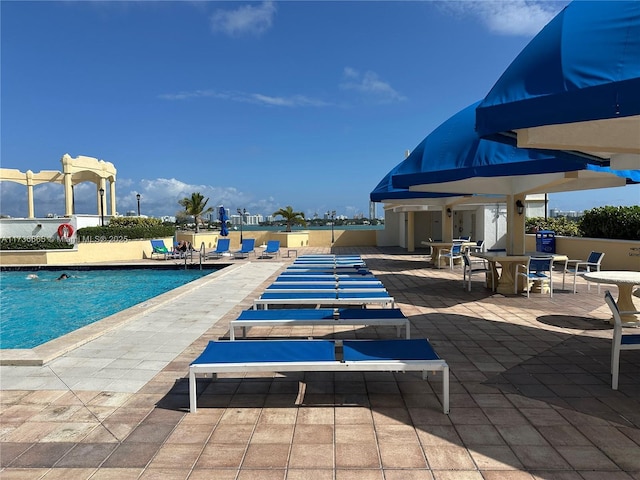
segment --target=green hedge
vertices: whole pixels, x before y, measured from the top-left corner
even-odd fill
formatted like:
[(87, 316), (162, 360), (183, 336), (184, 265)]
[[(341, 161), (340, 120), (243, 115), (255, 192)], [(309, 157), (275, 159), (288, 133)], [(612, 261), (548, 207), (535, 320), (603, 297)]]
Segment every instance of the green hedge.
[(526, 232), (533, 233), (539, 230), (551, 230), (560, 236), (577, 236), (589, 238), (596, 238), (630, 240), (640, 240), (640, 206), (604, 206), (585, 211), (582, 217), (576, 220), (564, 217), (549, 218), (535, 217), (526, 219)]
[(578, 221), (564, 217), (559, 217), (549, 218), (545, 220), (544, 217), (534, 217), (526, 219), (526, 233), (534, 233), (541, 230), (549, 230), (554, 231), (556, 235), (563, 236), (579, 236), (580, 234)]
[(135, 217), (112, 217), (107, 226), (87, 227), (79, 229), (76, 233), (77, 241), (81, 243), (105, 241), (119, 241), (160, 238), (173, 236), (175, 232), (175, 226), (166, 226), (159, 218)]
[(32, 237), (27, 239), (23, 238), (0, 238), (0, 250), (36, 250), (59, 249), (72, 249), (74, 245), (63, 241), (52, 240), (44, 237)]
[(640, 206), (607, 206), (596, 208), (586, 211), (580, 222), (580, 229), (582, 236), (592, 238), (624, 239), (625, 240), (640, 240)]

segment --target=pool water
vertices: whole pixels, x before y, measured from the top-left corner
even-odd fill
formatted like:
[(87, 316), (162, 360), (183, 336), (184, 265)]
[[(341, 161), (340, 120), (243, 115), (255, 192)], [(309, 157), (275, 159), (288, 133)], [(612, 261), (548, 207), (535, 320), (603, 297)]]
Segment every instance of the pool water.
[[(0, 271), (0, 349), (32, 348), (125, 309), (211, 273), (213, 270), (186, 270), (119, 269), (113, 270), (17, 271)], [(69, 279), (56, 280), (62, 273), (69, 274)], [(38, 278), (29, 278), (35, 274)]]

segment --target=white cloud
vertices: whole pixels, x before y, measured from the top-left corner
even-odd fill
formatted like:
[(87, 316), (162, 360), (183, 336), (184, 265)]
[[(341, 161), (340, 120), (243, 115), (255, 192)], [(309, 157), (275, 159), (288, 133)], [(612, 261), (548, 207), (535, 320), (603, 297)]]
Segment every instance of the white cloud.
[[(193, 192), (200, 192), (205, 198), (210, 198), (206, 206), (215, 208), (221, 204), (245, 200), (246, 196), (232, 187), (218, 187), (201, 184), (189, 184), (173, 178), (159, 178), (157, 179), (144, 179), (140, 181), (138, 190), (141, 195), (141, 213), (152, 216), (172, 215), (183, 209), (177, 202), (186, 197), (190, 197)], [(119, 204), (118, 209), (123, 213), (123, 206), (128, 210), (135, 210), (134, 205), (136, 201), (135, 194), (132, 190), (131, 193), (119, 192)]]
[(221, 32), (233, 36), (238, 36), (246, 34), (260, 35), (267, 31), (272, 25), (276, 10), (274, 2), (270, 1), (266, 1), (257, 6), (247, 5), (242, 6), (234, 10), (225, 10), (219, 9), (210, 17), (211, 27), (214, 32)]
[(294, 95), (287, 97), (276, 97), (259, 94), (252, 94), (251, 97), (258, 103), (268, 105), (292, 107), (322, 107), (330, 105), (327, 102), (302, 95)]
[(160, 94), (158, 97), (164, 100), (174, 100), (178, 101), (202, 98), (211, 98), (231, 101), (243, 103), (248, 103), (266, 106), (277, 106), (294, 108), (301, 107), (324, 107), (331, 104), (322, 100), (303, 95), (296, 94), (289, 96), (275, 96), (258, 93), (248, 93), (233, 91), (219, 92), (212, 90), (195, 90), (197, 91)]
[(479, 18), (491, 32), (504, 35), (523, 36), (531, 36), (537, 34), (569, 1), (543, 1), (521, 0), (485, 0), (483, 1), (445, 2), (436, 3), (441, 8), (462, 15), (473, 15)]
[[(255, 199), (233, 187), (220, 187), (202, 184), (189, 184), (173, 178), (144, 179), (138, 182), (119, 178), (116, 183), (116, 207), (118, 214), (124, 215), (129, 211), (137, 212), (136, 193), (140, 193), (141, 214), (157, 217), (174, 214), (183, 208), (177, 202), (183, 198), (188, 197), (194, 192), (198, 192), (210, 199), (207, 205), (214, 208), (222, 204), (233, 209), (239, 205), (254, 213), (272, 212), (281, 207), (274, 207), (276, 202), (272, 198), (265, 200)], [(43, 184), (34, 187), (34, 196), (35, 216), (41, 218), (50, 213), (61, 216), (65, 214), (64, 190), (61, 184)], [(2, 182), (0, 193), (1, 214), (17, 218), (27, 217), (27, 191), (25, 186), (12, 182)], [(74, 186), (74, 204), (76, 214), (99, 215), (96, 185), (90, 182), (84, 182)], [(106, 215), (109, 211), (108, 187), (105, 202), (107, 208)]]
[(381, 102), (386, 102), (403, 101), (407, 99), (398, 92), (388, 83), (380, 79), (376, 72), (368, 71), (362, 73), (355, 69), (350, 67), (345, 67), (343, 73), (343, 82), (339, 85), (342, 89), (355, 91)]

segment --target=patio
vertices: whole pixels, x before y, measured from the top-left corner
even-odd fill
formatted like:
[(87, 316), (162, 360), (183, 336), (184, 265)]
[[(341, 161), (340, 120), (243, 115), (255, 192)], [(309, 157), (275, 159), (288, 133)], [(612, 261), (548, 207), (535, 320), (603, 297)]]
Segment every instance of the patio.
[[(428, 338), (451, 369), (451, 414), (443, 415), (439, 400), (441, 378), (437, 374), (424, 381), (416, 374), (360, 373), (259, 374), (198, 380), (198, 413), (188, 414), (188, 365), (212, 338), (228, 338), (228, 323), (252, 302), (293, 259), (249, 260), (254, 265), (271, 262), (275, 268), (263, 270), (263, 276), (253, 275), (249, 264), (242, 274), (253, 281), (246, 296), (237, 295), (242, 279), (223, 277), (192, 292), (200, 298), (224, 288), (233, 293), (234, 303), (217, 317), (213, 311), (217, 304), (195, 303), (188, 293), (179, 298), (182, 315), (212, 318), (209, 329), (159, 369), (154, 377), (137, 390), (41, 389), (32, 367), (1, 367), (0, 462), (2, 479), (265, 479), (318, 479), (553, 480), (640, 479), (640, 351), (622, 352), (619, 391), (611, 390), (609, 373), (611, 328), (602, 294), (608, 287), (616, 297), (617, 290), (612, 284), (588, 290), (583, 280), (574, 296), (569, 282), (563, 291), (560, 273), (556, 278), (554, 295), (506, 296), (491, 293), (475, 278), (470, 293), (462, 287), (462, 271), (429, 267), (425, 253), (408, 254), (400, 248), (336, 248), (334, 254), (361, 254), (411, 322), (412, 338)], [(248, 337), (395, 338), (395, 327), (251, 327)], [(22, 372), (31, 375), (32, 388), (9, 389), (4, 379)], [(301, 248), (300, 253), (328, 253), (329, 249)], [(119, 359), (123, 368), (145, 359)], [(177, 320), (168, 304), (163, 315)], [(129, 369), (120, 378), (127, 385)]]

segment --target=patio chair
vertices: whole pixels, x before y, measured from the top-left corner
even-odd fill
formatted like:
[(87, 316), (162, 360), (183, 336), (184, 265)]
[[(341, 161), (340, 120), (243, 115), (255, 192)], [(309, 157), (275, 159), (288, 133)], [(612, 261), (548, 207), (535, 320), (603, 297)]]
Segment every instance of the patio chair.
[(465, 288), (465, 284), (468, 291), (471, 292), (471, 283), (472, 275), (480, 273), (485, 273), (487, 277), (491, 277), (490, 285), (493, 287), (495, 283), (493, 277), (493, 271), (488, 266), (485, 260), (480, 259), (478, 260), (471, 259), (471, 258), (468, 252), (463, 252), (463, 288)]
[[(567, 268), (565, 269), (565, 273), (573, 273), (573, 294), (577, 293), (576, 281), (577, 277), (592, 271), (600, 271), (601, 263), (605, 254), (601, 252), (592, 251), (587, 259), (588, 260), (567, 260)], [(590, 292), (590, 283), (587, 281), (587, 287)], [(598, 293), (600, 293), (600, 284), (598, 284)], [(563, 285), (564, 283), (564, 273), (563, 275)]]
[(454, 242), (451, 249), (442, 249), (440, 254), (440, 258), (450, 259), (449, 260), (450, 269), (453, 269), (455, 259), (462, 259), (462, 243)]
[(180, 258), (180, 254), (175, 254), (173, 251), (168, 249), (162, 239), (154, 239), (150, 240), (152, 248), (151, 255), (152, 260), (156, 256), (161, 256), (165, 260), (172, 258)]
[(241, 258), (248, 257), (248, 255), (252, 253), (255, 255), (255, 239), (251, 238), (249, 239), (244, 239), (241, 245), (241, 249), (233, 252), (234, 258), (239, 257)]
[(225, 253), (229, 253), (230, 243), (230, 238), (220, 238), (217, 243), (216, 250), (210, 251), (207, 255), (208, 259), (210, 257), (221, 258)]
[(269, 240), (266, 247), (263, 251), (260, 256), (260, 258), (268, 258), (270, 254), (276, 257), (280, 255), (280, 240)]
[(613, 316), (614, 326), (611, 351), (611, 361), (612, 389), (617, 391), (618, 387), (619, 374), (620, 350), (640, 350), (640, 334), (636, 333), (632, 334), (624, 334), (623, 332), (625, 327), (640, 327), (640, 322), (622, 322), (621, 318), (621, 314), (640, 314), (640, 311), (624, 312), (620, 312), (616, 303), (609, 290), (606, 290), (604, 296), (605, 300), (612, 312)]
[(485, 250), (484, 240), (478, 240), (477, 239), (476, 244), (477, 245), (469, 247), (469, 250), (472, 252), (484, 252)]
[(545, 284), (548, 284), (550, 297), (553, 297), (553, 278), (552, 274), (553, 264), (553, 256), (547, 256), (543, 257), (530, 257), (526, 265), (522, 264), (516, 265), (516, 278), (514, 284), (514, 293), (518, 293), (518, 278), (524, 277), (524, 286), (526, 290), (528, 299), (530, 296), (530, 291), (535, 282), (540, 282), (541, 292), (544, 292)]

